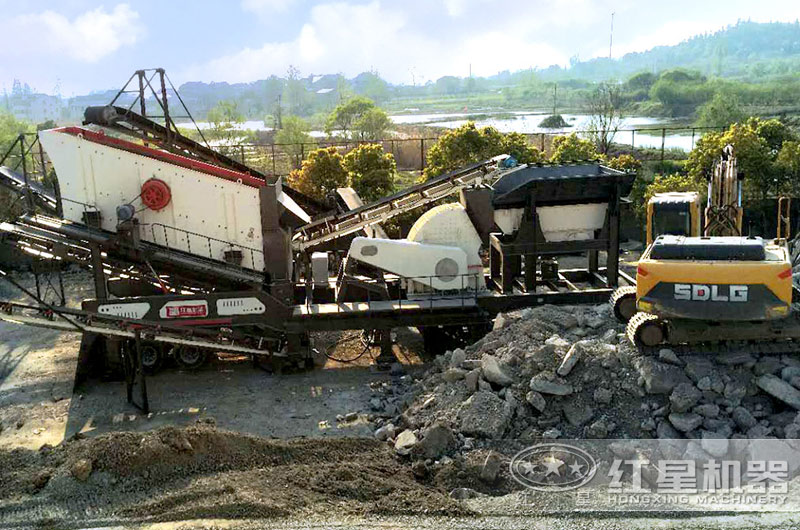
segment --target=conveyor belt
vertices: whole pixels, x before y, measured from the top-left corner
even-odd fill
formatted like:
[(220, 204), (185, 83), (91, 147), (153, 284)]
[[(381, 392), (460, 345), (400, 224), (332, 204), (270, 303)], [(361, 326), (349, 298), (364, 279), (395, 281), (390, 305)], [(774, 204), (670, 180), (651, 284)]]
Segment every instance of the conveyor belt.
[(263, 274), (217, 260), (209, 259), (142, 241), (138, 250), (118, 246), (113, 243), (111, 234), (79, 224), (39, 215), (23, 215), (14, 223), (0, 223), (0, 231), (8, 241), (23, 243), (35, 242), (48, 252), (59, 255), (66, 259), (74, 255), (76, 262), (89, 263), (89, 244), (96, 244), (103, 248), (109, 258), (131, 264), (142, 265), (145, 257), (159, 269), (177, 274), (188, 274), (212, 283), (222, 281), (259, 285), (265, 280)]
[(48, 212), (53, 213), (57, 212), (57, 200), (54, 194), (49, 191), (36, 182), (31, 180), (25, 183), (25, 177), (7, 166), (0, 166), (0, 184), (10, 189), (16, 193), (22, 196), (29, 188), (36, 203)]
[(356, 232), (366, 227), (381, 223), (391, 218), (447, 196), (484, 179), (495, 179), (501, 173), (518, 170), (526, 166), (520, 166), (510, 170), (504, 168), (503, 163), (509, 155), (500, 155), (493, 158), (435, 178), (370, 204), (344, 213), (326, 217), (300, 227), (297, 231), (292, 244), (296, 251), (305, 251), (324, 243)]

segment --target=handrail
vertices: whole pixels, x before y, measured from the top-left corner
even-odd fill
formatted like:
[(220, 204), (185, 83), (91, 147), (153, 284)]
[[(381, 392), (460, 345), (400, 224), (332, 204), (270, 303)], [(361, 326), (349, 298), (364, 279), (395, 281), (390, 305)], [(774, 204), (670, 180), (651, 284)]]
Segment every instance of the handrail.
[[(193, 253), (191, 246), (191, 237), (200, 238), (205, 241), (203, 246), (208, 248), (208, 258), (221, 261), (213, 253), (212, 243), (218, 243), (224, 246), (249, 252), (250, 258), (251, 268), (256, 271), (256, 264), (255, 257), (257, 254), (263, 256), (263, 250), (245, 246), (238, 243), (231, 242), (183, 229), (166, 225), (162, 223), (146, 223), (138, 225), (143, 228), (149, 226), (152, 239), (151, 242), (155, 244), (160, 244), (156, 235), (156, 228), (163, 232), (164, 242), (163, 246), (169, 249), (174, 249), (169, 242), (168, 230), (183, 234), (186, 242), (186, 251)], [(226, 262), (227, 264), (237, 266), (236, 264)], [(175, 243), (179, 242), (176, 236)], [(238, 266), (244, 268), (240, 263)]]

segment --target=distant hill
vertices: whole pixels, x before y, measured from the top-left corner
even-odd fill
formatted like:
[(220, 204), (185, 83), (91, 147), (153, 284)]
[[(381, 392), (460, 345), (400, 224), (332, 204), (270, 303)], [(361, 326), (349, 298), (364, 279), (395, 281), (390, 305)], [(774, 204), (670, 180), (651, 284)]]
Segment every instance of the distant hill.
[[(673, 46), (659, 46), (646, 51), (627, 54), (618, 59), (598, 58), (585, 61), (573, 59), (569, 67), (553, 66), (543, 69), (500, 72), (492, 76), (465, 78), (446, 76), (422, 85), (392, 85), (380, 78), (377, 72), (364, 72), (350, 79), (338, 74), (290, 73), (247, 83), (206, 82), (194, 81), (183, 83), (178, 90), (196, 118), (204, 120), (207, 112), (221, 100), (232, 100), (248, 119), (269, 119), (279, 111), (306, 117), (316, 117), (317, 127), (337, 103), (355, 94), (365, 96), (393, 111), (405, 109), (410, 99), (414, 108), (425, 107), (427, 111), (459, 110), (466, 106), (525, 108), (549, 105), (552, 100), (552, 81), (559, 83), (559, 101), (562, 106), (579, 106), (594, 82), (612, 79), (625, 81), (639, 72), (657, 73), (682, 68), (689, 77), (701, 76), (698, 82), (709, 83), (704, 98), (692, 100), (691, 109), (705, 101), (720, 87), (710, 85), (720, 78), (747, 82), (764, 92), (775, 91), (773, 99), (742, 97), (744, 103), (755, 105), (796, 105), (800, 83), (800, 23), (760, 23), (741, 21), (718, 31), (693, 37)], [(113, 90), (65, 99), (35, 93), (26, 85), (16, 81), (10, 95), (6, 93), (0, 101), (0, 110), (6, 110), (21, 118), (37, 123), (49, 119), (61, 122), (80, 121), (85, 106), (106, 104), (117, 91)], [(647, 99), (649, 85), (642, 89), (641, 101)]]
[(596, 81), (611, 78), (626, 78), (639, 71), (655, 72), (675, 68), (681, 68), (697, 70), (706, 75), (753, 80), (761, 80), (766, 77), (795, 76), (800, 72), (800, 22), (788, 23), (760, 23), (742, 21), (713, 33), (698, 35), (673, 46), (659, 46), (643, 52), (630, 53), (618, 59), (598, 58), (586, 61), (573, 61), (569, 68), (554, 66), (538, 72), (543, 80), (582, 79)]

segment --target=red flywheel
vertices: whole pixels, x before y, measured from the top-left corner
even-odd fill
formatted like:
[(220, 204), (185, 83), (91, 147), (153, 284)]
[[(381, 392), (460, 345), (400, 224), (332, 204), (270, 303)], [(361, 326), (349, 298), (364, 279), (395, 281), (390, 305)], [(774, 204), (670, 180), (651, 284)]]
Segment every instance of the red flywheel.
[(171, 191), (168, 185), (162, 180), (155, 178), (151, 178), (142, 185), (141, 192), (142, 201), (150, 210), (158, 211), (166, 207), (169, 203), (171, 199)]

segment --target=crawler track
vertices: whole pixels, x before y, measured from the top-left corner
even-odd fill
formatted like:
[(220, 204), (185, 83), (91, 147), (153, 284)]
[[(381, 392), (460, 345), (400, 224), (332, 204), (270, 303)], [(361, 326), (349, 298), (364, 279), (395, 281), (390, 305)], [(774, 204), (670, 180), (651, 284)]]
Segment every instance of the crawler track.
[[(640, 352), (650, 355), (657, 354), (662, 348), (668, 348), (679, 354), (717, 355), (730, 353), (775, 354), (793, 354), (800, 353), (800, 339), (791, 336), (767, 337), (759, 339), (727, 339), (723, 337), (731, 330), (728, 326), (722, 326), (717, 329), (713, 326), (706, 324), (704, 340), (670, 342), (670, 323), (663, 321), (657, 316), (641, 312), (634, 315), (629, 322), (626, 330), (628, 339)], [(656, 345), (646, 345), (642, 339), (642, 331), (644, 327), (656, 323), (660, 324), (664, 330), (664, 340)], [(795, 325), (790, 328), (794, 329)]]

